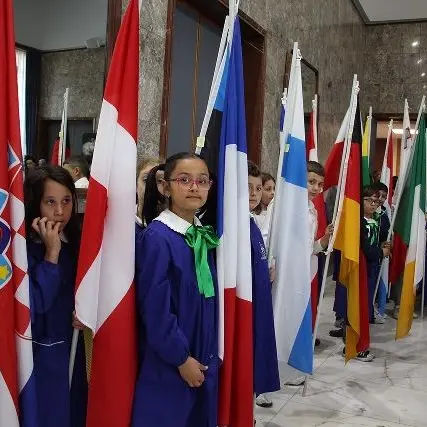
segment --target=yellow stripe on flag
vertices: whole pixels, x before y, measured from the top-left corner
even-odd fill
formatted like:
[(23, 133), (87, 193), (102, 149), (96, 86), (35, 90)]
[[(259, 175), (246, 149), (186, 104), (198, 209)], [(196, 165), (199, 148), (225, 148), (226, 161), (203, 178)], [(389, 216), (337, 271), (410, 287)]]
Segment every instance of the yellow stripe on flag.
[(347, 315), (348, 325), (346, 333), (346, 362), (357, 355), (357, 344), (359, 340), (360, 332), (360, 319), (359, 308), (360, 304), (359, 287), (359, 259), (360, 237), (360, 206), (358, 202), (345, 196), (343, 203), (343, 209), (341, 215), (339, 227), (335, 243), (334, 248), (341, 251), (340, 276), (340, 281), (347, 289)]
[(400, 339), (408, 335), (412, 325), (415, 301), (414, 284), (416, 262), (414, 260), (405, 266), (400, 304), (399, 314), (397, 323), (396, 334), (396, 339)]

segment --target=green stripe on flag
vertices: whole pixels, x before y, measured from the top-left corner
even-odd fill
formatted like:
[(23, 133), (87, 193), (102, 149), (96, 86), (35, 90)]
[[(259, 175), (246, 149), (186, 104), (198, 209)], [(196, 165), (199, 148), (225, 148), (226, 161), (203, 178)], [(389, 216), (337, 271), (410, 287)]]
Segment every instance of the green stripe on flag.
[(369, 139), (370, 135), (370, 118), (368, 117), (366, 121), (365, 128), (362, 141), (362, 182), (363, 186), (371, 185), (371, 180), (369, 162), (369, 149), (370, 143)]
[(394, 232), (398, 234), (404, 243), (408, 246), (410, 241), (411, 230), (412, 222), (413, 204), (415, 189), (419, 184), (421, 186), (419, 208), (425, 213), (426, 201), (426, 115), (422, 114), (417, 133), (412, 161), (407, 172), (407, 178), (396, 216)]

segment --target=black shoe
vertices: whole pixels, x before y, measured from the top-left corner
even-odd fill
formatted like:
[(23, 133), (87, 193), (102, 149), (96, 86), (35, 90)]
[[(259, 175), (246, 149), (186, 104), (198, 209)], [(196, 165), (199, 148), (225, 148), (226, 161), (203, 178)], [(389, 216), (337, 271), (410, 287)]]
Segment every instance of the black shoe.
[(344, 334), (343, 329), (336, 329), (338, 330), (333, 330), (329, 331), (329, 335), (332, 337), (338, 338), (342, 338)]
[(318, 347), (319, 346), (321, 342), (320, 343), (320, 339), (316, 338), (315, 343), (315, 347)]

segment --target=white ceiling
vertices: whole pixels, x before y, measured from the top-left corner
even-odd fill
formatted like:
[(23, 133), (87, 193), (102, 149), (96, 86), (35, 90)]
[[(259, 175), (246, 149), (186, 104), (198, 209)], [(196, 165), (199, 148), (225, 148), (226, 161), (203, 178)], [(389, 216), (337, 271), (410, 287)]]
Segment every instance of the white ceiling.
[(427, 20), (427, 0), (354, 0), (356, 5), (365, 17), (368, 23), (374, 23), (392, 21)]

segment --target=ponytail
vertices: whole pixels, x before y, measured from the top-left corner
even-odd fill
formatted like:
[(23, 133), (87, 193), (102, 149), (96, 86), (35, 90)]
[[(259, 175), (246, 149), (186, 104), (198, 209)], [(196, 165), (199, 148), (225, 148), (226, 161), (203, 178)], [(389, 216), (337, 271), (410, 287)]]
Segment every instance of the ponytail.
[(162, 164), (155, 167), (148, 173), (146, 181), (146, 187), (145, 191), (143, 208), (142, 213), (142, 221), (146, 223), (147, 227), (166, 207), (166, 198), (163, 194), (159, 192), (158, 188), (156, 175), (158, 171), (164, 171), (166, 165)]

